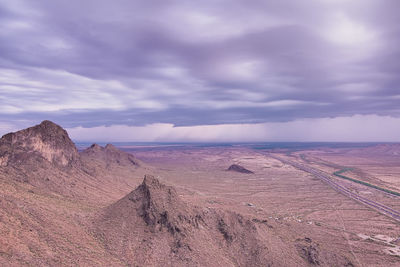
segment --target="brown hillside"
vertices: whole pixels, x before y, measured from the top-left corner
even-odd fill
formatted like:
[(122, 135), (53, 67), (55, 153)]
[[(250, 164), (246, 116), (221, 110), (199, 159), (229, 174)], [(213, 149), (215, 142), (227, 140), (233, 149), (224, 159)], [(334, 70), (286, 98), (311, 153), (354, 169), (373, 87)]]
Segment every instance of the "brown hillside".
[[(146, 175), (142, 184), (133, 191), (120, 200), (106, 208), (99, 216), (95, 226), (99, 239), (104, 240), (105, 245), (116, 257), (121, 258), (127, 265), (136, 264), (140, 266), (268, 266), (294, 266), (305, 263), (297, 252), (295, 247), (285, 245), (279, 238), (268, 232), (269, 227), (265, 223), (258, 224), (247, 218), (237, 213), (207, 208), (202, 209), (183, 202), (173, 187), (164, 185), (152, 176)], [(282, 251), (286, 251), (287, 255)]]
[(86, 149), (80, 153), (82, 160), (87, 161), (85, 162), (95, 161), (104, 167), (110, 168), (112, 165), (125, 166), (133, 166), (137, 167), (140, 165), (139, 162), (133, 155), (120, 150), (111, 144), (108, 144), (104, 147), (100, 146), (94, 143), (93, 145)]

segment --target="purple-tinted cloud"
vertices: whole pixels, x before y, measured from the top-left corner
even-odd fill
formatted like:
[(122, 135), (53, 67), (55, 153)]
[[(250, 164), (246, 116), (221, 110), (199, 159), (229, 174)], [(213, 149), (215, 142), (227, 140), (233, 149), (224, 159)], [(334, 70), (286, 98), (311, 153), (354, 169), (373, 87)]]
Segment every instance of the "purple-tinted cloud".
[(81, 126), (90, 127), (115, 124), (140, 125), (155, 123), (168, 123), (176, 125), (198, 125), (296, 121), (302, 119), (362, 115), (400, 116), (400, 26), (397, 12), (400, 8), (399, 1), (360, 0), (290, 1), (177, 1), (173, 0), (153, 1), (56, 1), (46, 0), (32, 1), (17, 0), (0, 2), (0, 122), (22, 124), (39, 121), (45, 118), (54, 120), (68, 127)]

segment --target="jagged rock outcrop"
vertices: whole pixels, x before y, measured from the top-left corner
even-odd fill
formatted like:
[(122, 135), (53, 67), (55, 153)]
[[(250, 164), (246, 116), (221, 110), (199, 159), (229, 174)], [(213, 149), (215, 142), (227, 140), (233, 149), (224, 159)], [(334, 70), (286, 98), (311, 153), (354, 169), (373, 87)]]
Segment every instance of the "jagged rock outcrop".
[(255, 173), (237, 164), (233, 164), (226, 170), (231, 171), (233, 171), (241, 173), (251, 174)]
[(329, 251), (325, 251), (320, 248), (319, 244), (314, 241), (308, 237), (296, 239), (295, 244), (296, 248), (299, 254), (306, 262), (312, 266), (332, 266), (332, 264), (337, 266), (354, 267), (353, 263), (345, 257), (339, 257)]
[[(108, 207), (99, 215), (94, 227), (98, 238), (104, 241), (106, 248), (119, 258), (122, 258), (127, 265), (131, 264), (157, 266), (266, 266), (275, 264), (280, 265), (296, 265), (296, 260), (288, 258), (281, 258), (278, 251), (265, 245), (272, 242), (280, 248), (290, 249), (277, 238), (271, 235), (264, 237), (270, 229), (264, 224), (258, 224), (242, 215), (232, 212), (208, 208), (202, 209), (185, 202), (179, 196), (174, 188), (163, 184), (157, 179), (152, 176), (146, 175), (142, 183), (133, 191), (115, 203)], [(302, 259), (297, 255), (298, 260)]]
[(165, 229), (172, 234), (181, 233), (185, 230), (183, 222), (187, 223), (191, 226), (198, 226), (198, 222), (201, 218), (198, 216), (190, 217), (187, 205), (179, 198), (175, 189), (160, 183), (157, 179), (147, 174), (144, 178), (143, 183), (134, 191), (128, 195), (128, 199), (136, 204), (137, 203), (136, 212), (153, 231)]
[(305, 237), (307, 238), (296, 240), (296, 247), (300, 255), (309, 263), (315, 265), (319, 265), (321, 264), (320, 257), (320, 253), (318, 244), (317, 244), (310, 239), (311, 238)]
[(86, 149), (80, 153), (82, 160), (87, 161), (95, 161), (104, 166), (105, 167), (109, 167), (113, 165), (124, 166), (140, 166), (139, 162), (133, 155), (120, 150), (111, 144), (108, 144), (104, 147), (97, 144), (93, 144), (93, 145)]
[(39, 163), (45, 161), (49, 162), (56, 166), (63, 167), (71, 165), (79, 160), (79, 155), (77, 149), (65, 130), (58, 125), (50, 121), (45, 120), (38, 125), (22, 130), (4, 135), (0, 140), (0, 166), (15, 165), (13, 166), (30, 163)]

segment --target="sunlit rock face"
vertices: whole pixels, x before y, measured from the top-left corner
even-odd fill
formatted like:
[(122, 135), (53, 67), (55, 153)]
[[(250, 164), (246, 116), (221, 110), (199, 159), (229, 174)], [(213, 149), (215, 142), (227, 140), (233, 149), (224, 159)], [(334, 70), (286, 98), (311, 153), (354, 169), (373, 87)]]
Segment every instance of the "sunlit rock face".
[(0, 140), (0, 166), (6, 166), (11, 163), (15, 165), (31, 162), (42, 161), (47, 161), (57, 166), (65, 167), (66, 166), (71, 165), (79, 159), (79, 155), (77, 149), (65, 130), (58, 125), (50, 121), (44, 121), (38, 125), (13, 133), (9, 133), (3, 136)]

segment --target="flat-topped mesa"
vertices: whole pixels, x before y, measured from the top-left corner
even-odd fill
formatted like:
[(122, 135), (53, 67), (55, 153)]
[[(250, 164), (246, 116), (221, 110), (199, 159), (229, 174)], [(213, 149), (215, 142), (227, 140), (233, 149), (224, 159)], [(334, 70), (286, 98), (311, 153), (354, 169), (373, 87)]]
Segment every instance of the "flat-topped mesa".
[(81, 152), (81, 158), (87, 160), (91, 161), (93, 160), (98, 161), (107, 166), (113, 165), (128, 166), (139, 166), (139, 162), (133, 155), (126, 152), (120, 150), (111, 144), (108, 144), (104, 147), (97, 144), (93, 144), (93, 145)]
[(79, 155), (75, 145), (69, 137), (67, 132), (60, 126), (50, 121), (46, 120), (38, 125), (22, 130), (4, 135), (0, 140), (0, 166), (6, 166), (11, 164), (23, 164), (32, 161), (44, 159), (58, 166), (68, 166), (79, 159)]
[(243, 173), (249, 174), (253, 174), (254, 172), (247, 169), (237, 164), (233, 164), (226, 170), (229, 171), (233, 171)]

